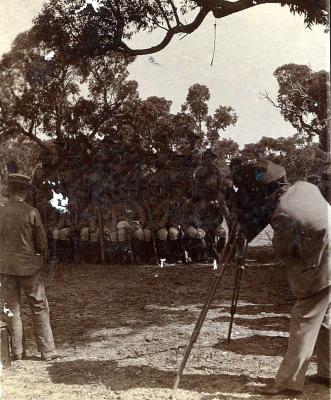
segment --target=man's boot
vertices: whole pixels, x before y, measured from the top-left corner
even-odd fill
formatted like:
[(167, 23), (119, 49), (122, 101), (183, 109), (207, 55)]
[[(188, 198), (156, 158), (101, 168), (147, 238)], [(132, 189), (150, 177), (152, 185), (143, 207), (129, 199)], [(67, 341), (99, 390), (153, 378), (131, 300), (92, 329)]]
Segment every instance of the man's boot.
[(157, 246), (155, 242), (155, 248), (152, 240), (148, 242), (145, 242), (146, 254), (145, 252), (146, 256), (145, 260), (147, 264), (153, 264), (158, 263), (158, 255)]
[(118, 262), (121, 264), (126, 264), (130, 263), (130, 250), (126, 242), (118, 242)]
[(215, 256), (215, 254), (213, 248), (215, 245), (215, 236), (209, 233), (208, 232), (204, 239), (206, 244), (206, 254), (207, 258), (214, 258)]
[(191, 239), (190, 247), (190, 251), (191, 257), (193, 262), (205, 262), (207, 258), (206, 253), (206, 245), (204, 239)]
[(159, 240), (157, 244), (158, 259), (161, 260), (161, 259), (166, 260), (167, 260), (168, 256), (168, 244), (166, 240)]
[(62, 263), (64, 256), (64, 246), (63, 242), (65, 241), (58, 239), (57, 242), (57, 248), (56, 253), (57, 251), (57, 257), (60, 263), (61, 261)]
[(115, 263), (115, 259), (116, 243), (106, 239), (105, 244), (106, 262), (110, 264), (114, 264)]
[(169, 244), (170, 250), (169, 259), (169, 263), (182, 263), (183, 261), (183, 257), (180, 253), (180, 243), (179, 239), (175, 239), (177, 240), (170, 240)]

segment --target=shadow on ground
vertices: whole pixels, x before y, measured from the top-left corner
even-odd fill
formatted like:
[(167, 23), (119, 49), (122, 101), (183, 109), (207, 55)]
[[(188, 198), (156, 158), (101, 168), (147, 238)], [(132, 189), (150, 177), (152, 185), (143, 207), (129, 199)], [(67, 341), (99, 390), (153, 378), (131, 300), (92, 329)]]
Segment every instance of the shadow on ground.
[(246, 355), (252, 355), (275, 356), (280, 356), (285, 354), (287, 346), (287, 337), (273, 336), (258, 335), (254, 335), (242, 338), (232, 338), (229, 344), (226, 340), (220, 340), (213, 348), (217, 349), (230, 351), (237, 354)]
[[(57, 362), (47, 368), (53, 383), (70, 385), (75, 384), (85, 385), (98, 384), (102, 384), (113, 391), (125, 390), (139, 388), (156, 388), (171, 389), (175, 378), (175, 372), (171, 371), (165, 371), (144, 365), (134, 366), (119, 366), (116, 362), (100, 361), (76, 360), (77, 361)], [(183, 389), (209, 393), (220, 392), (223, 388), (235, 392), (241, 392), (245, 386), (252, 382), (271, 383), (271, 380), (259, 377), (254, 378), (244, 375), (210, 374), (206, 375), (192, 374), (185, 374), (182, 378), (179, 387)]]

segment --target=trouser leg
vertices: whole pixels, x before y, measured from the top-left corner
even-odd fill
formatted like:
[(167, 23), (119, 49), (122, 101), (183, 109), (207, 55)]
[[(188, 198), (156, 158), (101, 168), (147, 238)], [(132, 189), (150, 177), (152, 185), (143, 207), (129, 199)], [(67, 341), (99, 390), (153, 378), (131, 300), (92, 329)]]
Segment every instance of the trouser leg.
[(287, 352), (277, 373), (275, 381), (278, 387), (297, 390), (303, 390), (304, 381), (309, 362), (311, 358), (323, 321), (329, 306), (329, 287), (309, 297), (297, 300), (294, 306), (291, 314), (290, 333), (288, 344)]
[(157, 251), (159, 259), (167, 259), (168, 255), (168, 241), (158, 240), (157, 245)]
[(114, 260), (114, 249), (113, 242), (112, 242), (108, 239), (106, 239), (105, 242), (106, 261), (106, 262), (112, 264)]
[(113, 228), (110, 232), (110, 262), (112, 263), (116, 263), (118, 260), (118, 239), (117, 230)]
[(50, 327), (49, 309), (48, 302), (45, 293), (44, 284), (39, 270), (37, 273), (31, 276), (23, 276), (19, 278), (21, 286), (27, 297), (31, 311), (34, 325), (34, 329), (38, 351), (44, 353), (54, 350), (55, 346), (51, 326)]
[(215, 244), (215, 237), (212, 231), (207, 231), (206, 234), (205, 239), (204, 237), (206, 244), (206, 253), (207, 257), (214, 257), (214, 254), (213, 247)]
[(220, 254), (222, 254), (225, 244), (226, 241), (226, 237), (224, 236), (220, 237), (218, 237), (217, 240), (216, 244), (215, 248), (216, 246), (216, 251)]
[(157, 250), (159, 259), (167, 259), (168, 255), (168, 242), (167, 244), (168, 230), (165, 228), (160, 228), (157, 232), (158, 241), (157, 244)]
[(23, 344), (23, 326), (21, 317), (20, 292), (20, 288), (19, 277), (13, 275), (9, 275), (1, 274), (1, 286), (2, 296), (6, 307), (5, 314), (5, 319), (9, 329), (11, 336), (11, 347), (12, 355), (16, 355), (24, 353)]
[(191, 248), (192, 260), (195, 262), (202, 262), (207, 258), (206, 251), (206, 244), (204, 240), (205, 239), (192, 239), (191, 242)]
[(139, 266), (139, 264), (143, 264), (145, 256), (145, 243), (147, 243), (143, 240), (135, 239), (134, 241), (133, 239), (132, 245), (135, 257), (135, 261)]
[(329, 306), (321, 326), (318, 337), (316, 345), (317, 361), (317, 374), (324, 378), (331, 379), (330, 362), (331, 364), (331, 348), (330, 344), (331, 338), (330, 331), (330, 327), (331, 307)]
[(170, 263), (175, 263), (179, 261), (182, 261), (183, 256), (180, 253), (180, 240), (178, 239), (174, 240), (170, 240), (168, 244), (169, 251), (168, 258)]
[[(146, 244), (146, 262), (149, 263), (153, 263), (155, 262), (155, 258), (158, 258), (156, 248), (156, 243), (152, 241), (147, 241)], [(156, 250), (156, 255), (155, 253)], [(154, 246), (155, 244), (155, 248)]]

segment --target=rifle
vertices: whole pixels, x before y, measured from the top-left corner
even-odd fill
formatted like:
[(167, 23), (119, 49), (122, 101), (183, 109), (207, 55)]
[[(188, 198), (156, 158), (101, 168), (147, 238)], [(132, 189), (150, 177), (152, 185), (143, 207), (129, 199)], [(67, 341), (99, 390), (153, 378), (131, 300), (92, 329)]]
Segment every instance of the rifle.
[(134, 254), (133, 251), (132, 243), (131, 232), (132, 234), (131, 230), (132, 229), (128, 230), (127, 235), (128, 239), (128, 243), (130, 254), (130, 259), (132, 264), (134, 264), (135, 260)]
[(179, 212), (179, 218), (180, 234), (179, 238), (180, 242), (180, 247), (182, 254), (183, 254), (185, 263), (189, 262), (188, 261), (188, 257), (187, 252), (185, 249), (183, 242), (183, 234), (184, 234), (182, 229), (182, 225), (181, 210), (180, 204), (178, 201), (177, 204)]
[(216, 290), (227, 267), (230, 259), (235, 248), (236, 243), (238, 239), (237, 233), (238, 223), (237, 219), (229, 235), (228, 240), (218, 266), (217, 272), (214, 279), (213, 283), (203, 307), (201, 311), (188, 344), (174, 382), (173, 391), (177, 388), (181, 378), (192, 348), (198, 337), (203, 324), (208, 312), (210, 306), (216, 292)]
[(105, 243), (104, 234), (103, 225), (100, 208), (100, 204), (98, 202), (97, 209), (97, 213), (99, 228), (100, 238), (100, 242), (101, 258), (102, 264), (105, 264)]
[(149, 221), (151, 228), (151, 234), (153, 249), (154, 256), (156, 264), (157, 265), (159, 265), (158, 257), (157, 253), (155, 237), (153, 227), (153, 222), (151, 214), (151, 211), (148, 203), (147, 208), (147, 212)]

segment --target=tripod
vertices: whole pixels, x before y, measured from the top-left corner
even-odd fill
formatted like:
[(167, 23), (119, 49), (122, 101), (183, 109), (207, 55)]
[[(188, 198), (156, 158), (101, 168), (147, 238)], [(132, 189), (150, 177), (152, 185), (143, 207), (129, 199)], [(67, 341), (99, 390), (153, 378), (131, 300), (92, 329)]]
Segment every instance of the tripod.
[[(238, 220), (236, 220), (233, 226), (229, 235), (228, 240), (222, 255), (221, 259), (219, 258), (217, 253), (216, 253), (219, 264), (213, 283), (203, 307), (201, 311), (188, 344), (185, 350), (183, 358), (176, 376), (173, 388), (173, 392), (177, 388), (181, 378), (192, 348), (198, 337), (203, 324), (208, 312), (210, 306), (222, 277), (230, 261), (237, 244), (239, 238), (238, 225)], [(237, 289), (234, 293), (233, 298), (235, 299), (234, 304), (237, 304), (238, 299), (239, 295), (239, 289), (240, 285), (237, 285)], [(238, 274), (238, 282), (240, 282), (240, 278)]]

